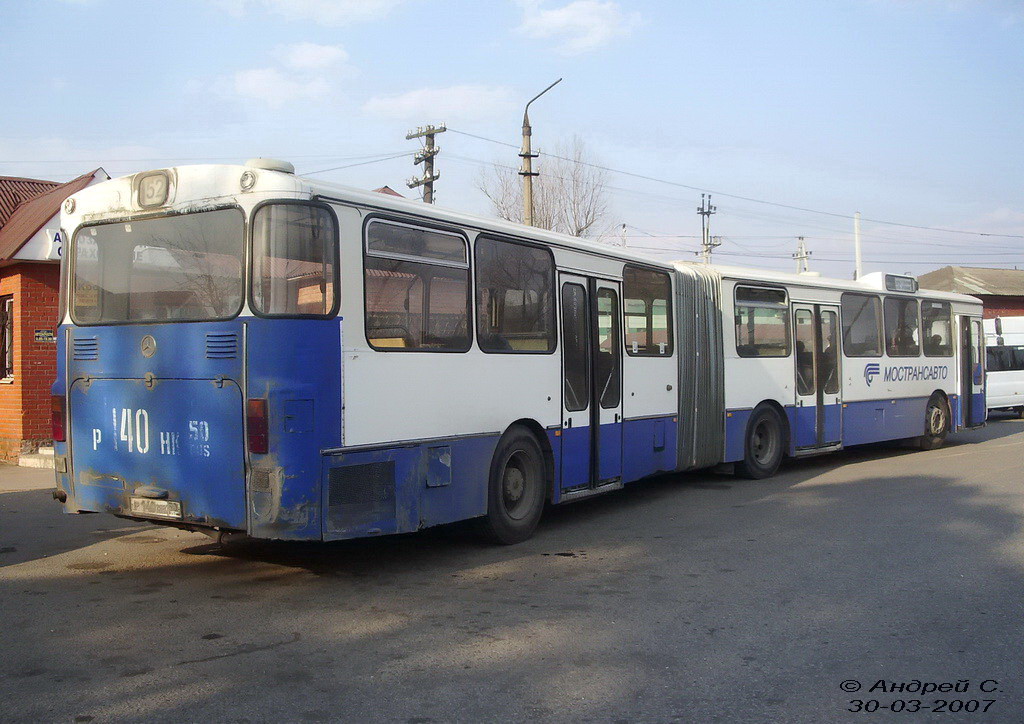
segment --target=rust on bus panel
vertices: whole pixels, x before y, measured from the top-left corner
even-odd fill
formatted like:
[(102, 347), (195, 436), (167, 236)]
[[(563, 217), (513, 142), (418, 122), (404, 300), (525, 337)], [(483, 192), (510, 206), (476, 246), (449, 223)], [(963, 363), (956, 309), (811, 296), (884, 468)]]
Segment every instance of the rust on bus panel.
[(285, 468), (278, 464), (278, 457), (274, 454), (268, 454), (261, 460), (259, 465), (252, 468), (249, 477), (249, 487), (250, 513), (252, 522), (250, 534), (271, 537), (293, 537), (285, 534), (291, 531), (305, 529), (314, 522), (317, 516), (317, 501), (302, 497), (294, 501), (285, 501), (286, 482), (300, 476), (286, 474)]

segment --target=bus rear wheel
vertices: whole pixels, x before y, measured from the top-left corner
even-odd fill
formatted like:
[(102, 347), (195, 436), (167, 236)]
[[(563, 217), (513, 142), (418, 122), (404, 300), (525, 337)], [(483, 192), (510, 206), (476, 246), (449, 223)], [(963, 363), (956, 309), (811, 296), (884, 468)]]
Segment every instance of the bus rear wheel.
[(492, 461), (489, 478), (487, 515), (480, 521), (481, 532), (491, 541), (505, 545), (519, 543), (531, 537), (541, 517), (546, 495), (546, 479), (543, 453), (537, 440), (529, 430), (520, 426), (513, 426), (504, 434), (499, 442)]
[(943, 445), (949, 430), (949, 409), (944, 397), (934, 393), (927, 403), (925, 418), (925, 434), (918, 438), (918, 447), (923, 450), (931, 450), (939, 448)]
[(742, 477), (753, 479), (761, 479), (773, 476), (780, 466), (785, 450), (785, 439), (783, 422), (777, 410), (769, 405), (764, 405), (755, 409), (747, 425), (743, 461), (736, 464), (736, 473)]

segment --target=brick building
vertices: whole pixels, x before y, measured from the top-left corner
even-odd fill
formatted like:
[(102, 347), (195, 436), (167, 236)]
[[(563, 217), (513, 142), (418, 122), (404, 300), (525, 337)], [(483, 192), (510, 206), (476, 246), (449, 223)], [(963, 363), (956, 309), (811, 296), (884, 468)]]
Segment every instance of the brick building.
[(984, 318), (993, 318), (1003, 316), (1024, 316), (1024, 270), (981, 268), (954, 266), (949, 266), (918, 276), (919, 285), (923, 289), (929, 289), (967, 294), (977, 297), (984, 302)]
[(50, 441), (50, 387), (56, 375), (56, 335), (60, 267), (59, 263), (63, 240), (59, 227), (59, 211), (64, 200), (70, 195), (92, 184), (109, 178), (101, 168), (66, 183), (0, 176), (0, 460), (15, 462), (23, 454), (32, 452)]

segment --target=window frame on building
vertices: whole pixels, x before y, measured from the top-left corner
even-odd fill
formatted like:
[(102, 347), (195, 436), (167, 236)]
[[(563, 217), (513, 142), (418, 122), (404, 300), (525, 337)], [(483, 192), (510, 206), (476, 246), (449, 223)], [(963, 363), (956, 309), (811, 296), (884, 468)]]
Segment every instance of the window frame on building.
[(14, 294), (0, 296), (0, 381), (9, 382), (14, 381)]

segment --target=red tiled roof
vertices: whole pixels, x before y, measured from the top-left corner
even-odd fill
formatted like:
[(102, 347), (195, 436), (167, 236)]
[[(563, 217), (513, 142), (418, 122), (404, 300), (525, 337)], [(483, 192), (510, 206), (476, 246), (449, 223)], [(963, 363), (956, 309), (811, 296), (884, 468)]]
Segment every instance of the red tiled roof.
[(392, 195), (400, 198), (404, 198), (404, 196), (386, 185), (381, 187), (373, 190), (376, 192), (381, 193), (387, 195)]
[[(30, 179), (7, 177), (0, 177), (0, 262), (12, 258), (31, 237), (51, 218), (60, 211), (61, 205), (66, 198), (89, 185), (99, 169), (95, 169), (67, 183), (61, 183)], [(24, 196), (34, 190), (34, 194)]]
[(37, 196), (60, 186), (60, 182), (55, 182), (28, 178), (0, 176), (0, 227), (5, 225), (19, 205)]

